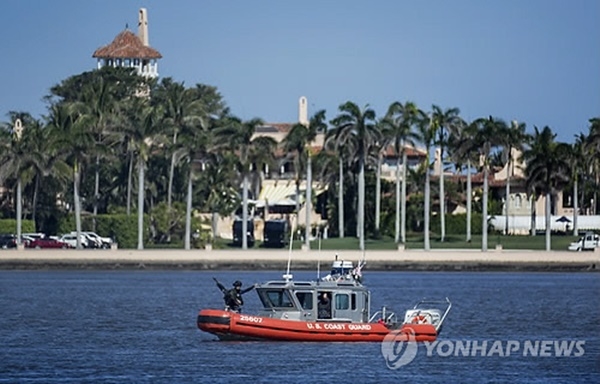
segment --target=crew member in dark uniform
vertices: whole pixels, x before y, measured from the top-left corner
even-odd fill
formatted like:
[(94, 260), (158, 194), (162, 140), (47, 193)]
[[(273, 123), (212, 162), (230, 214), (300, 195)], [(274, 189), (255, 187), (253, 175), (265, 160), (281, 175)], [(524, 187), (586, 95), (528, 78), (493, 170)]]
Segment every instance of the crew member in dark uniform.
[(250, 291), (256, 287), (253, 285), (243, 290), (241, 289), (242, 285), (242, 282), (238, 280), (233, 283), (233, 288), (227, 290), (217, 279), (213, 277), (213, 279), (216, 283), (218, 288), (223, 292), (224, 296), (223, 298), (226, 306), (226, 310), (237, 312), (241, 312), (241, 307), (243, 306), (243, 302), (242, 295)]
[(331, 302), (328, 296), (328, 292), (322, 292), (320, 296), (319, 295), (318, 308), (318, 318), (321, 319), (331, 319)]

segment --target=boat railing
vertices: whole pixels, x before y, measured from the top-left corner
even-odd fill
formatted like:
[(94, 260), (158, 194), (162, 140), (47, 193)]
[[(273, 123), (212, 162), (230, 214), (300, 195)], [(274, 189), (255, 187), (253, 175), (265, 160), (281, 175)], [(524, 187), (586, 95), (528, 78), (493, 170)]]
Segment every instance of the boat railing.
[(386, 323), (392, 323), (398, 320), (395, 313), (387, 310), (388, 309), (384, 306), (381, 310), (377, 311), (373, 314), (369, 320), (370, 323), (374, 322), (378, 318), (382, 320)]
[(423, 306), (434, 305), (444, 305), (446, 306), (443, 314), (440, 319), (440, 321), (435, 324), (435, 328), (438, 333), (440, 329), (452, 306), (452, 304), (447, 296), (444, 300), (438, 300), (424, 299), (416, 303), (413, 309), (423, 308)]

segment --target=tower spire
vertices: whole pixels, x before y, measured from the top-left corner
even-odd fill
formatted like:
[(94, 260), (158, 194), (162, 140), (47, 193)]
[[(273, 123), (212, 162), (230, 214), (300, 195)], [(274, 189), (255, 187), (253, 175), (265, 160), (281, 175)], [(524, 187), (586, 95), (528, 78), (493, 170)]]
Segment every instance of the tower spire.
[(140, 8), (139, 12), (138, 23), (138, 36), (144, 46), (149, 46), (148, 29), (148, 23), (147, 12), (146, 8)]

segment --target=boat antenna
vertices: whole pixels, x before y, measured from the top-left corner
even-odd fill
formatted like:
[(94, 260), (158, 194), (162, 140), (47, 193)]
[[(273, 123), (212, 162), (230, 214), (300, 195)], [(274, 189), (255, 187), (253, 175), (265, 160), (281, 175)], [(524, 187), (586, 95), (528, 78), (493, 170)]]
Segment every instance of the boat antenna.
[(322, 234), (321, 230), (318, 230), (318, 249), (320, 254), (321, 248), (322, 238)]
[(364, 267), (365, 264), (366, 266), (366, 251), (367, 250), (363, 249), (362, 254), (362, 260), (359, 261), (359, 264), (360, 268)]
[[(283, 275), (283, 279), (287, 282), (289, 282), (293, 277), (294, 276), (290, 274), (291, 260), (292, 251), (293, 243), (293, 238), (295, 230), (295, 225), (293, 218), (294, 218), (292, 215), (292, 223), (290, 233), (289, 249), (287, 265), (286, 273)], [(297, 218), (297, 213), (296, 216)]]
[(318, 259), (317, 262), (317, 281), (321, 280), (320, 279), (320, 259)]
[(320, 262), (321, 244), (321, 240), (322, 236), (321, 231), (318, 231), (318, 240), (319, 238), (318, 247), (318, 257), (319, 255), (317, 262), (317, 281), (321, 280), (320, 279)]

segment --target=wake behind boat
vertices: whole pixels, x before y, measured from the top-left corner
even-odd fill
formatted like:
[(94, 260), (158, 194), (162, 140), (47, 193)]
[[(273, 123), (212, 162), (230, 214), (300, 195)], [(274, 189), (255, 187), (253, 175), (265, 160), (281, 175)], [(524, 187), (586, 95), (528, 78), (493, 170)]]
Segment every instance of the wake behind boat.
[(330, 275), (315, 281), (294, 281), (289, 273), (281, 280), (271, 281), (256, 285), (256, 290), (263, 307), (256, 315), (243, 314), (227, 309), (202, 309), (197, 316), (197, 325), (200, 330), (214, 334), (222, 340), (259, 340), (304, 341), (381, 342), (388, 333), (395, 331), (406, 334), (408, 340), (421, 341), (434, 341), (439, 333), (443, 323), (452, 305), (447, 298), (443, 301), (434, 301), (422, 300), (412, 308), (406, 311), (402, 319), (398, 319), (395, 313), (384, 308), (372, 314), (370, 308), (371, 292), (361, 283), (363, 262), (354, 268), (352, 262), (335, 260)]

